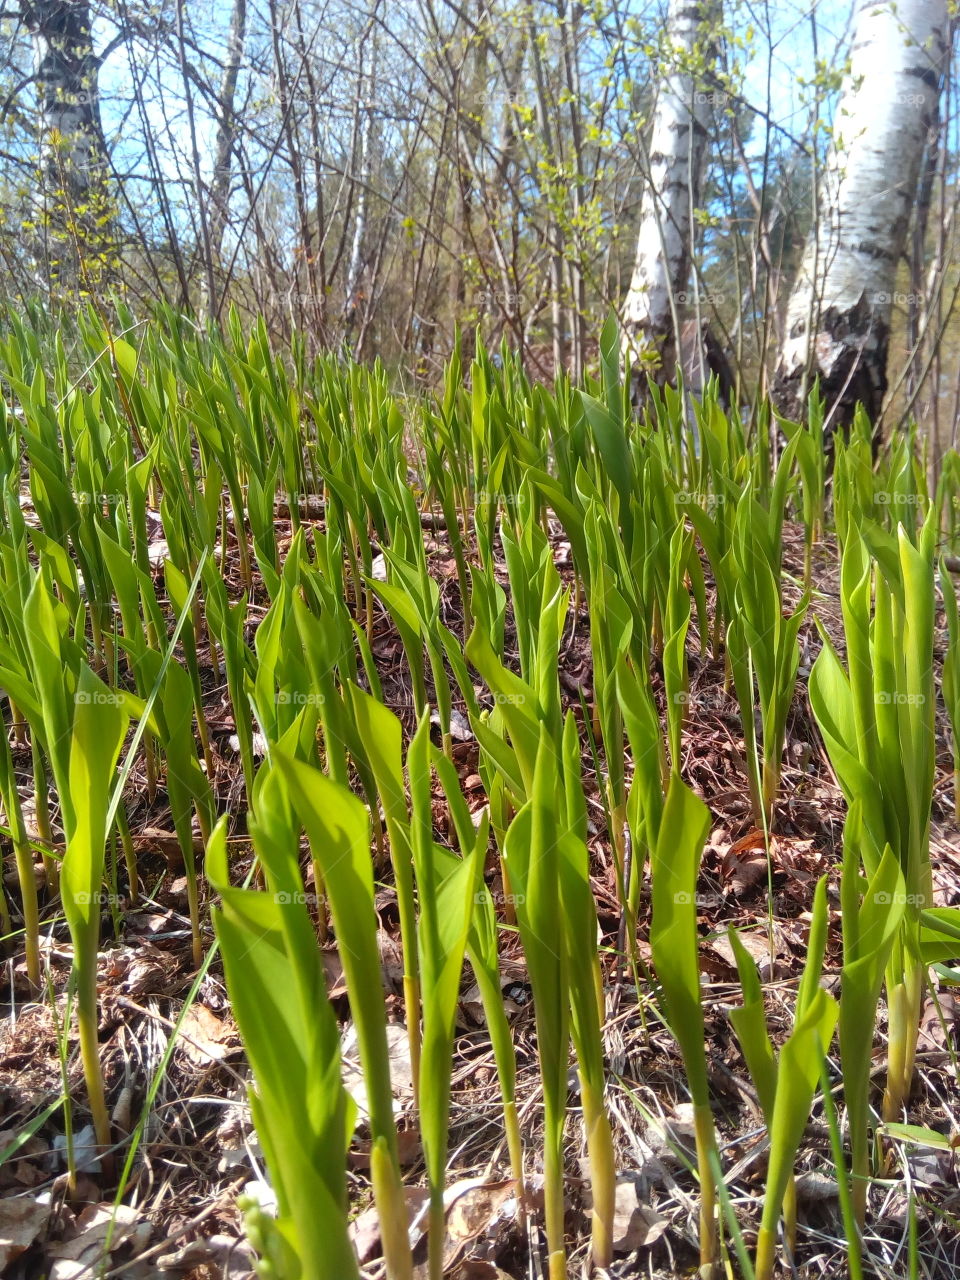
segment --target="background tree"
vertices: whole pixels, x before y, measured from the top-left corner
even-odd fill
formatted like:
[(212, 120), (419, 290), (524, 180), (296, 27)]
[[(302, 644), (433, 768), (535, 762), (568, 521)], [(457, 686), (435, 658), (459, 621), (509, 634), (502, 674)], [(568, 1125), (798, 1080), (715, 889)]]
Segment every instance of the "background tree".
[(655, 101), (649, 147), (648, 176), (641, 199), (636, 259), (631, 282), (623, 307), (625, 321), (624, 338), (628, 351), (635, 352), (660, 382), (675, 378), (681, 333), (680, 315), (684, 312), (706, 156), (712, 104), (721, 97), (714, 65), (723, 7), (715, 0), (671, 0), (664, 37), (663, 70)]
[(107, 281), (112, 259), (115, 206), (109, 180), (109, 167), (100, 115), (98, 76), (103, 55), (94, 53), (90, 7), (84, 0), (37, 0), (23, 5), (23, 22), (33, 44), (36, 108), (37, 181), (33, 216), (24, 222), (34, 249), (38, 278), (61, 290), (102, 287)]
[(917, 204), (917, 181), (925, 145), (935, 116), (947, 57), (948, 4), (917, 0), (894, 4), (860, 0), (850, 64), (832, 130), (832, 144), (819, 189), (818, 212), (788, 304), (785, 333), (773, 387), (775, 398), (786, 413), (795, 416), (802, 412), (813, 378), (818, 378), (834, 425), (848, 424), (858, 402), (874, 420), (879, 416), (888, 384), (887, 366), (892, 306), (911, 215)]

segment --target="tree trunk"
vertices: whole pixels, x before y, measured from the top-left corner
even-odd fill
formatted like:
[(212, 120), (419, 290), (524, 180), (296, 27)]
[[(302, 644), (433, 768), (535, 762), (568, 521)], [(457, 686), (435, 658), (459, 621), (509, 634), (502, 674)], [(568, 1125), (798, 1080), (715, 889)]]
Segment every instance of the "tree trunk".
[(361, 114), (359, 126), (358, 153), (355, 157), (357, 193), (353, 236), (346, 277), (343, 312), (347, 333), (351, 335), (360, 318), (361, 302), (361, 286), (367, 225), (368, 191), (371, 183), (373, 129), (375, 109), (374, 95), (377, 75), (377, 40), (368, 27), (367, 37), (371, 43), (371, 64), (367, 85), (368, 91), (365, 101), (364, 94), (365, 76), (362, 51), (365, 41), (360, 42), (360, 57), (358, 73), (359, 110)]
[[(38, 257), (42, 259), (47, 283), (74, 284), (81, 267), (104, 266), (106, 242), (114, 219), (107, 183), (108, 168), (99, 110), (98, 77), (100, 59), (93, 52), (89, 5), (83, 0), (38, 0), (23, 5), (23, 20), (33, 39), (38, 106), (37, 134), (40, 159), (39, 227), (45, 232), (45, 242)], [(102, 281), (102, 269), (95, 272), (95, 282)]]
[(211, 211), (210, 226), (211, 251), (216, 265), (220, 264), (224, 231), (228, 220), (233, 150), (236, 131), (235, 108), (236, 90), (245, 41), (247, 5), (246, 0), (234, 0), (227, 51), (218, 99), (218, 123), (210, 198)]
[(711, 106), (715, 96), (708, 83), (694, 76), (692, 68), (700, 64), (710, 68), (714, 59), (713, 40), (722, 19), (722, 5), (716, 0), (670, 0), (667, 22), (668, 67), (661, 82), (653, 114), (648, 173), (640, 205), (638, 242), (632, 281), (624, 303), (624, 350), (627, 355), (655, 352), (660, 361), (654, 377), (661, 383), (674, 378), (677, 360), (678, 304), (684, 302), (691, 262), (693, 214), (699, 203)]
[(567, 10), (567, 0), (557, 0), (557, 10), (569, 120), (571, 181), (570, 189), (572, 236), (567, 263), (569, 301), (570, 373), (575, 382), (581, 379), (585, 363), (586, 327), (586, 294), (584, 273), (585, 251), (582, 216), (586, 195), (583, 134), (581, 113), (583, 108), (579, 61), (580, 20), (583, 12), (583, 5), (577, 0)]
[[(565, 324), (566, 310), (563, 304), (564, 282), (564, 235), (557, 211), (553, 206), (551, 179), (544, 175), (541, 179), (541, 197), (544, 205), (545, 239), (548, 248), (553, 366), (554, 376), (559, 375), (567, 366), (567, 338)], [(554, 143), (549, 100), (539, 32), (531, 13), (529, 30), (536, 99), (536, 120), (544, 168), (558, 164), (558, 150)]]
[(927, 134), (935, 115), (947, 47), (947, 5), (945, 0), (903, 0), (897, 5), (860, 0), (849, 74), (844, 81), (830, 150), (818, 198), (818, 219), (808, 241), (788, 307), (785, 331), (772, 391), (779, 410), (794, 419), (803, 413), (814, 378), (819, 378), (831, 428), (850, 425), (858, 401), (873, 420), (879, 415), (887, 385), (886, 371), (891, 315), (899, 264), (916, 195), (919, 167)]
[(717, 378), (719, 403), (728, 410), (736, 401), (736, 379), (729, 359), (723, 347), (706, 320), (698, 323), (694, 317), (681, 323), (677, 362), (683, 376), (684, 388), (696, 397), (702, 397), (709, 381), (713, 377)]

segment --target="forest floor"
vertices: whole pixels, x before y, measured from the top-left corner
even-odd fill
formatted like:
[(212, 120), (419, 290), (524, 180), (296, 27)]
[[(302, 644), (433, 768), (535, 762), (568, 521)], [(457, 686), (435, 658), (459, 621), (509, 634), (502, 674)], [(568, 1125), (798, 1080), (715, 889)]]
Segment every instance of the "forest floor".
[[(125, 793), (144, 889), (136, 903), (121, 889), (104, 907), (99, 974), (102, 1060), (117, 1143), (110, 1169), (90, 1158), (80, 1058), (68, 1015), (69, 937), (58, 901), (42, 896), (49, 992), (40, 1000), (30, 998), (20, 935), (8, 941), (0, 1051), (0, 1275), (18, 1280), (76, 1280), (80, 1276), (237, 1280), (254, 1274), (235, 1198), (251, 1191), (269, 1204), (270, 1191), (246, 1100), (247, 1068), (216, 953), (198, 974), (192, 963), (185, 877), (164, 791), (149, 795), (145, 770), (136, 766)], [(701, 965), (714, 1106), (729, 1194), (749, 1244), (757, 1224), (766, 1168), (766, 1130), (727, 1015), (741, 991), (726, 930), (733, 925), (760, 967), (771, 1018), (782, 1009), (782, 1036), (803, 962), (813, 891), (820, 876), (830, 876), (831, 922), (824, 981), (837, 984), (841, 950), (836, 881), (844, 806), (806, 699), (806, 678), (820, 645), (814, 614), (842, 649), (836, 560), (831, 545), (816, 548), (814, 601), (802, 631), (800, 676), (790, 718), (781, 792), (769, 845), (752, 824), (737, 702), (724, 685), (724, 661), (702, 651), (694, 623), (689, 634), (690, 691), (681, 772), (714, 816), (700, 876)], [(594, 886), (605, 951), (607, 1101), (619, 1159), (616, 1277), (696, 1274), (697, 1197), (690, 1107), (678, 1047), (616, 948), (620, 923), (602, 797), (581, 714), (592, 698), (588, 617), (569, 619), (559, 668), (563, 696), (581, 722)], [(449, 1162), (447, 1273), (462, 1280), (543, 1275), (545, 1251), (535, 1212), (521, 1226), (501, 1128), (499, 1088), (478, 994), (464, 980), (455, 1052)], [(869, 1275), (905, 1276), (912, 1207), (924, 1276), (940, 1280), (960, 1274), (960, 1185), (956, 1152), (895, 1146), (889, 1179), (871, 1189), (866, 1247)], [(815, 1107), (798, 1159), (799, 1228), (794, 1274), (802, 1278), (847, 1275), (846, 1250), (826, 1119)], [(398, 1034), (392, 1039), (398, 1122), (412, 1218), (418, 1223), (425, 1177), (414, 1125), (404, 1036), (398, 910), (387, 866), (378, 866), (384, 990)], [(960, 1131), (955, 1004), (943, 991), (925, 1005), (911, 1120), (948, 1133)], [(536, 1152), (542, 1109), (529, 983), (517, 934), (502, 931), (502, 980), (518, 1056), (518, 1101), (529, 1152)], [(252, 862), (243, 824), (243, 785), (226, 688), (202, 653), (219, 810), (231, 815), (232, 864), (241, 878)], [(939, 725), (932, 847), (937, 905), (960, 905), (960, 828), (953, 817), (953, 766), (944, 723)], [(572, 1067), (566, 1140), (570, 1275), (583, 1273), (589, 1247), (584, 1140)], [(355, 1240), (366, 1275), (382, 1276), (376, 1217), (370, 1207), (369, 1156), (360, 1130), (349, 1153)], [(399, 635), (380, 610), (372, 644), (387, 703), (412, 730), (413, 701)], [(462, 614), (452, 554), (440, 533), (424, 532), (445, 624), (462, 637)], [(453, 754), (470, 808), (485, 804), (476, 744), (464, 720)], [(330, 994), (345, 1029), (345, 1062), (350, 1067), (349, 1006), (335, 942), (323, 942)], [(64, 1093), (83, 1171), (71, 1196), (64, 1170)], [(797, 582), (802, 576), (802, 531), (785, 529), (785, 566)], [(642, 898), (636, 954), (641, 970), (648, 959), (649, 894)], [(30, 748), (14, 741), (15, 759), (27, 796), (31, 779)], [(441, 792), (435, 798), (436, 837), (443, 842), (451, 820)], [(248, 640), (266, 608), (263, 589), (250, 603)], [(491, 848), (486, 881), (502, 906), (496, 858)], [(556, 563), (569, 578), (569, 549), (556, 531)], [(237, 568), (229, 557), (223, 572), (239, 597)], [(290, 528), (277, 517), (281, 546), (289, 544)], [(535, 1203), (538, 1170), (529, 1169)], [(662, 680), (653, 678), (662, 709)]]

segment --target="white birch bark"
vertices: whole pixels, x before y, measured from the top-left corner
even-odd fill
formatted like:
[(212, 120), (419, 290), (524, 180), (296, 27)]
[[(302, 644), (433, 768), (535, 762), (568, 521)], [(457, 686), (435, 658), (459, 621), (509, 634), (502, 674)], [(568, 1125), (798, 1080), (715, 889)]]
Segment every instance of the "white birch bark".
[(670, 65), (660, 85), (655, 105), (649, 151), (649, 172), (641, 201), (637, 248), (631, 284), (623, 308), (625, 353), (634, 354), (653, 348), (661, 356), (660, 378), (671, 379), (677, 362), (676, 303), (686, 292), (691, 259), (692, 213), (699, 202), (709, 122), (716, 92), (702, 76), (695, 75), (696, 67), (712, 63), (712, 38), (722, 20), (722, 6), (714, 0), (670, 0), (667, 22)]
[(37, 106), (35, 133), (39, 156), (37, 188), (33, 194), (34, 214), (30, 245), (37, 286), (41, 288), (71, 289), (77, 284), (83, 267), (89, 280), (102, 280), (112, 260), (107, 255), (112, 245), (115, 211), (108, 180), (108, 165), (99, 110), (98, 79), (100, 60), (92, 46), (90, 6), (85, 0), (36, 0), (22, 5), (22, 19), (32, 38)]
[(211, 252), (217, 265), (222, 253), (224, 232), (228, 221), (233, 151), (236, 133), (235, 103), (237, 86), (246, 36), (247, 0), (234, 0), (225, 61), (218, 98), (219, 118), (216, 137), (215, 154), (210, 194), (211, 217), (210, 222)]
[(860, 0), (849, 72), (843, 85), (831, 145), (818, 197), (819, 217), (808, 241), (788, 306), (786, 325), (772, 392), (780, 408), (791, 417), (802, 414), (813, 379), (818, 376), (834, 426), (848, 424), (859, 401), (873, 419), (879, 414), (887, 385), (886, 369), (891, 315), (899, 264), (914, 203), (926, 135), (936, 110), (947, 51), (948, 5), (944, 0)]
[[(371, 62), (369, 75), (365, 76), (363, 58), (363, 40), (360, 44), (358, 80), (359, 110), (361, 114), (360, 126), (356, 206), (353, 236), (347, 270), (344, 297), (344, 313), (348, 321), (348, 327), (352, 327), (354, 319), (359, 319), (358, 308), (367, 220), (368, 194), (372, 171), (372, 150), (377, 70), (377, 38), (375, 33), (371, 34), (373, 24), (371, 20), (367, 33), (371, 41)], [(366, 79), (367, 96), (364, 102), (364, 83)]]
[(33, 38), (34, 72), (39, 109), (37, 130), (43, 175), (56, 190), (65, 185), (72, 200), (82, 200), (90, 187), (102, 179), (104, 162), (98, 92), (99, 60), (93, 52), (89, 5), (81, 0), (37, 0), (23, 5), (23, 19)]

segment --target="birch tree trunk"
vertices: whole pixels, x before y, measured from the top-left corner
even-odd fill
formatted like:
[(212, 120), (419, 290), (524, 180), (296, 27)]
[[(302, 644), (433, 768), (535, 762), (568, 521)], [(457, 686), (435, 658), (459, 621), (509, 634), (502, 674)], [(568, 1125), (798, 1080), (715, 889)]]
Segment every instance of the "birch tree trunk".
[(711, 109), (715, 94), (710, 77), (696, 74), (698, 68), (711, 69), (714, 54), (713, 39), (723, 19), (720, 0), (670, 0), (667, 22), (668, 64), (655, 103), (649, 150), (649, 170), (640, 205), (638, 242), (632, 281), (623, 307), (625, 355), (655, 352), (661, 360), (654, 376), (659, 383), (673, 379), (677, 361), (679, 319), (676, 301), (684, 299), (690, 270), (695, 210), (699, 203)]
[[(541, 181), (541, 193), (544, 199), (545, 239), (548, 245), (552, 342), (554, 374), (558, 374), (566, 368), (567, 360), (566, 310), (563, 304), (564, 284), (564, 236), (550, 180), (545, 177)], [(545, 167), (556, 165), (558, 157), (551, 120), (551, 111), (548, 99), (540, 36), (531, 8), (530, 31), (530, 45), (536, 95), (536, 120)]]
[[(367, 225), (368, 193), (371, 181), (373, 132), (375, 109), (375, 95), (377, 76), (377, 38), (371, 21), (365, 36), (359, 43), (358, 92), (360, 117), (359, 126), (358, 153), (355, 158), (357, 190), (353, 236), (347, 270), (344, 297), (344, 315), (348, 335), (359, 318), (361, 286)], [(371, 59), (369, 75), (364, 74), (363, 49), (368, 38), (371, 44)]]
[(37, 226), (43, 233), (43, 242), (36, 256), (42, 263), (46, 283), (73, 284), (82, 258), (96, 280), (102, 279), (103, 255), (114, 215), (107, 188), (107, 164), (99, 109), (98, 78), (100, 60), (93, 51), (89, 5), (83, 0), (38, 0), (23, 5), (22, 16), (33, 43), (38, 112), (36, 131), (40, 161)]
[(558, 21), (569, 122), (571, 182), (570, 188), (572, 241), (566, 263), (569, 295), (570, 371), (575, 382), (582, 378), (586, 341), (586, 295), (583, 265), (585, 258), (582, 212), (587, 193), (584, 164), (584, 146), (581, 114), (583, 106), (578, 55), (579, 26), (584, 6), (576, 0), (567, 8), (567, 0), (557, 0)]
[(210, 197), (211, 212), (210, 225), (211, 252), (216, 266), (220, 265), (224, 232), (228, 221), (233, 152), (236, 132), (235, 104), (237, 85), (246, 36), (247, 0), (234, 0), (226, 55), (218, 98), (218, 122)]
[(811, 232), (788, 306), (784, 338), (773, 383), (773, 396), (780, 410), (792, 418), (802, 415), (814, 378), (819, 378), (832, 428), (848, 425), (859, 401), (873, 420), (879, 415), (887, 386), (887, 363), (891, 310), (926, 138), (936, 111), (947, 51), (948, 5), (945, 0), (899, 0), (898, 4), (860, 0), (849, 72), (844, 83), (818, 199), (818, 223)]

